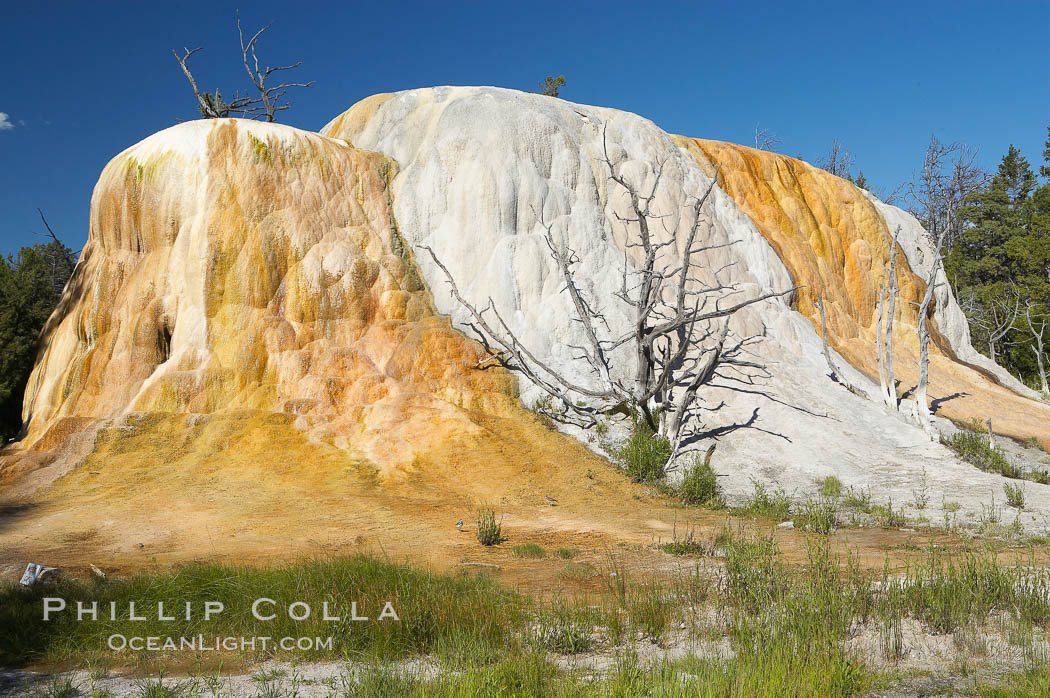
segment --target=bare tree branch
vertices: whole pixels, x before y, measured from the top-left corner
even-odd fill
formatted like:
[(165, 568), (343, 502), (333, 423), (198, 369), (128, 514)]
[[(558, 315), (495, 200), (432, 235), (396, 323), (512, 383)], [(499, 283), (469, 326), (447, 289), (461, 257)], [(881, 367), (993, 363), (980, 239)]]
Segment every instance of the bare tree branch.
[[(491, 299), (482, 311), (462, 296), (450, 272), (430, 247), (423, 247), (445, 275), (457, 303), (468, 312), (486, 350), (485, 365), (496, 364), (519, 373), (564, 407), (563, 415), (575, 414), (585, 426), (602, 414), (625, 413), (639, 414), (651, 430), (669, 441), (673, 451), (667, 466), (681, 453), (686, 439), (697, 430), (692, 426), (708, 408), (700, 392), (716, 378), (750, 387), (771, 375), (761, 363), (744, 356), (755, 337), (733, 338), (729, 322), (734, 314), (751, 305), (788, 294), (798, 288), (745, 295), (735, 284), (720, 281), (718, 274), (734, 264), (703, 265), (714, 280), (700, 283), (698, 256), (733, 244), (700, 244), (699, 235), (705, 224), (703, 210), (716, 188), (717, 176), (680, 211), (655, 211), (668, 162), (656, 162), (646, 182), (635, 183), (611, 160), (606, 125), (603, 129), (600, 161), (625, 198), (628, 213), (610, 217), (626, 230), (625, 257), (619, 288), (610, 295), (625, 305), (633, 327), (624, 336), (612, 337), (601, 305), (586, 296), (577, 274), (578, 254), (569, 246), (568, 237), (556, 234), (556, 225), (533, 209), (571, 304), (574, 322), (582, 328), (583, 343), (568, 348), (592, 379), (585, 386), (540, 361), (518, 338), (497, 311)], [(626, 385), (615, 377), (613, 351), (630, 349), (633, 379)], [(642, 258), (632, 269), (628, 257), (636, 253)]]

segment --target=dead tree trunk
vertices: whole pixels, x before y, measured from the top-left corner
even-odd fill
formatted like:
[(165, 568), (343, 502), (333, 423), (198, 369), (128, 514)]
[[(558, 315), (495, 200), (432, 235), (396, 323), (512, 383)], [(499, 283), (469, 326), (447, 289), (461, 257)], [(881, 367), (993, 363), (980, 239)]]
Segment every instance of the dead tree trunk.
[(880, 294), (877, 308), (878, 316), (876, 332), (877, 365), (880, 393), (884, 402), (888, 401), (888, 392), (885, 372), (883, 322), (886, 288), (880, 285)]
[(918, 311), (917, 326), (919, 341), (919, 376), (913, 402), (913, 419), (927, 434), (932, 435), (932, 419), (927, 398), (929, 366), (929, 351), (930, 335), (927, 325), (927, 315), (937, 285), (936, 279), (940, 264), (939, 250), (933, 262), (927, 282), (927, 287)]
[[(457, 301), (473, 318), (471, 325), (490, 355), (485, 358), (522, 375), (561, 404), (564, 419), (584, 427), (594, 426), (598, 415), (632, 412), (640, 415), (655, 434), (668, 440), (672, 451), (668, 466), (683, 450), (701, 410), (700, 391), (717, 377), (739, 380), (739, 376), (768, 375), (763, 366), (743, 357), (751, 337), (733, 338), (728, 323), (733, 314), (750, 305), (793, 292), (797, 287), (781, 291), (772, 291), (737, 300), (733, 297), (742, 291), (718, 278), (725, 267), (711, 271), (715, 282), (701, 285), (697, 279), (698, 255), (733, 244), (701, 245), (696, 241), (703, 224), (702, 209), (716, 186), (717, 174), (702, 194), (688, 203), (684, 215), (653, 210), (664, 168), (662, 161), (655, 166), (647, 193), (610, 159), (603, 130), (603, 164), (626, 198), (630, 213), (617, 219), (627, 232), (626, 250), (639, 250), (643, 258), (638, 268), (629, 271), (629, 256), (625, 258), (622, 285), (613, 296), (628, 307), (633, 327), (621, 336), (611, 336), (601, 307), (585, 296), (576, 277), (577, 254), (555, 230), (555, 225), (538, 217), (549, 250), (569, 296), (575, 321), (581, 325), (584, 345), (571, 348), (593, 379), (583, 386), (540, 361), (514, 334), (490, 299), (481, 310), (461, 295), (451, 273), (431, 248), (423, 247), (443, 272)], [(619, 352), (630, 355), (632, 380), (623, 383), (615, 377), (613, 354)], [(688, 221), (679, 259), (666, 259), (678, 249), (680, 219)], [(658, 240), (651, 227), (656, 220), (668, 236)], [(664, 219), (673, 218), (679, 222), (669, 230)], [(722, 371), (736, 372), (728, 378)]]
[(994, 300), (989, 305), (990, 320), (988, 330), (989, 358), (997, 364), (997, 345), (1002, 340), (1012, 331), (1020, 313), (1020, 294), (1016, 288), (1011, 288), (1007, 293), (1008, 298)]
[(896, 267), (897, 243), (900, 227), (898, 226), (892, 238), (891, 245), (890, 262), (888, 272), (888, 304), (883, 342), (885, 353), (884, 365), (886, 374), (886, 383), (884, 387), (884, 398), (887, 406), (895, 412), (898, 410), (898, 401), (893, 363), (893, 331), (896, 299), (899, 289), (896, 280)]
[(1040, 389), (1044, 396), (1050, 395), (1044, 359), (1044, 336), (1049, 322), (1047, 316), (1036, 314), (1033, 302), (1027, 301), (1025, 311), (1025, 317), (1033, 342), (1033, 349), (1037, 363), (1037, 369), (1040, 382)]
[(821, 334), (823, 349), (823, 353), (833, 381), (837, 379), (837, 373), (830, 356), (829, 344), (827, 339), (826, 316), (822, 295), (818, 296), (817, 306), (819, 310), (821, 323)]

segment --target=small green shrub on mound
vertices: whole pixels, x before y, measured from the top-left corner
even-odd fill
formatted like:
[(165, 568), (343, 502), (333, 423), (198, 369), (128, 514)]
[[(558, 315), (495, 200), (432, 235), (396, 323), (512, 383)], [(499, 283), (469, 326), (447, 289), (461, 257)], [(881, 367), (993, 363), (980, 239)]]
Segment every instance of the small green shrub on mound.
[(511, 547), (512, 556), (524, 558), (545, 558), (548, 552), (540, 545), (533, 543), (526, 543), (517, 545)]
[(620, 466), (634, 482), (649, 484), (658, 484), (664, 480), (666, 473), (665, 469), (672, 452), (671, 444), (667, 438), (654, 432), (640, 416), (635, 417), (631, 435), (623, 444), (614, 450), (614, 455)]
[(494, 511), (491, 507), (483, 506), (476, 511), (475, 516), (476, 534), (478, 542), (485, 546), (493, 546), (497, 545), (503, 541), (501, 525), (502, 525), (502, 518), (497, 522)]
[(710, 464), (698, 456), (691, 467), (684, 472), (682, 480), (678, 486), (677, 493), (684, 504), (694, 506), (708, 506), (714, 508), (725, 508), (724, 499), (720, 493), (716, 475)]
[(1025, 506), (1025, 490), (1022, 484), (1014, 485), (1007, 482), (1004, 486), (1004, 490), (1008, 506), (1015, 508), (1019, 510), (1023, 510)]
[(555, 557), (570, 560), (576, 557), (580, 552), (578, 548), (568, 547), (559, 547), (554, 552)]

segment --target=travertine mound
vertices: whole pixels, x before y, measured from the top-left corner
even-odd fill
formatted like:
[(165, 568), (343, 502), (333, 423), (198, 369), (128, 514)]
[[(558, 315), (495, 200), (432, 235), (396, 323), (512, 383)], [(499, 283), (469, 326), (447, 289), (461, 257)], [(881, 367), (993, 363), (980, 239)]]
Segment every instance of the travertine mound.
[[(819, 331), (818, 295), (825, 299), (829, 341), (835, 349), (875, 381), (879, 289), (888, 286), (890, 247), (894, 232), (898, 233), (897, 284), (901, 291), (895, 309), (895, 371), (903, 394), (917, 382), (917, 314), (934, 254), (919, 222), (906, 212), (883, 203), (851, 183), (794, 158), (734, 144), (675, 136), (675, 142), (695, 156), (710, 175), (719, 166), (719, 182), (756, 224), (802, 287), (797, 308)], [(971, 346), (968, 324), (941, 269), (932, 309), (931, 384), (935, 397), (959, 394), (943, 404), (940, 414), (959, 420), (1006, 416), (1001, 426), (1015, 437), (1048, 437), (1045, 408), (1032, 410), (1032, 403), (1023, 397), (1038, 398), (1037, 394)]]
[(298, 429), (382, 467), (404, 466), (438, 439), (475, 428), (459, 409), (500, 403), (514, 388), (505, 374), (467, 370), (477, 361), (475, 346), (437, 316), (392, 216), (386, 182), (395, 165), (384, 156), (290, 127), (231, 119), (185, 123), (158, 133), (114, 158), (103, 171), (92, 199), (89, 241), (62, 303), (45, 332), (45, 343), (27, 391), (24, 414), (30, 428), (23, 442), (45, 451), (58, 448), (67, 434), (84, 431), (88, 420), (114, 420), (130, 412), (209, 414), (234, 408), (291, 414)]
[[(175, 463), (188, 479), (199, 462), (218, 478), (227, 432), (261, 452), (256, 433), (279, 433), (301, 469), (316, 461), (335, 474), (348, 462), (375, 468), (391, 483), (433, 471), (495, 498), (515, 488), (534, 499), (554, 466), (519, 465), (522, 434), (556, 455), (564, 444), (536, 427), (525, 411), (542, 393), (501, 371), (476, 369), (481, 353), (441, 271), (422, 247), (432, 247), (475, 305), (493, 304), (535, 355), (580, 383), (592, 379), (571, 348), (584, 342), (542, 234), (547, 226), (580, 255), (576, 279), (617, 337), (631, 327), (627, 306), (616, 299), (625, 263), (636, 266), (638, 250), (627, 245), (627, 200), (610, 178), (604, 157), (645, 191), (655, 186), (653, 208), (663, 223), (659, 235), (688, 222), (688, 203), (707, 189), (718, 163), (718, 183), (703, 212), (704, 257), (692, 283), (710, 282), (716, 269), (744, 295), (802, 287), (795, 293), (753, 305), (733, 317), (734, 336), (755, 338), (749, 349), (772, 376), (756, 382), (723, 378), (706, 395), (705, 436), (719, 440), (717, 467), (730, 494), (749, 491), (752, 477), (804, 491), (825, 474), (903, 501), (926, 466), (932, 491), (973, 490), (972, 507), (1002, 486), (998, 478), (959, 463), (918, 429), (828, 379), (813, 303), (818, 292), (828, 300), (831, 343), (850, 382), (873, 394), (875, 302), (885, 278), (892, 230), (900, 226), (897, 372), (905, 392), (915, 376), (915, 309), (931, 254), (917, 221), (844, 182), (796, 160), (737, 146), (671, 136), (637, 115), (502, 89), (444, 87), (373, 96), (336, 118), (318, 135), (287, 127), (235, 120), (193, 122), (162, 131), (121, 154), (106, 167), (93, 195), (88, 246), (49, 328), (24, 404), (29, 431), (0, 472), (5, 493), (33, 491), (87, 458), (93, 464), (119, 460), (126, 471), (143, 453), (151, 470)], [(945, 286), (932, 313), (937, 339), (930, 390), (940, 414), (962, 419), (995, 413), (999, 432), (1047, 440), (1050, 408), (1020, 395), (1021, 386), (973, 351), (957, 305)], [(295, 472), (275, 449), (280, 474)], [(1028, 498), (1038, 507), (1048, 499), (1039, 491)], [(614, 367), (626, 379), (627, 360)]]
[[(931, 253), (920, 226), (911, 216), (873, 200), (851, 184), (796, 160), (745, 148), (670, 136), (636, 115), (499, 89), (444, 87), (378, 95), (360, 103), (330, 122), (321, 132), (388, 155), (400, 165), (392, 184), (395, 215), (409, 245), (433, 247), (450, 269), (465, 297), (482, 307), (490, 298), (519, 337), (543, 360), (582, 381), (588, 378), (569, 347), (585, 343), (542, 239), (546, 224), (581, 254), (579, 276), (616, 335), (630, 327), (625, 307), (613, 297), (621, 281), (625, 236), (615, 214), (626, 215), (625, 202), (601, 164), (604, 132), (612, 160), (647, 190), (663, 165), (655, 206), (661, 215), (679, 216), (683, 202), (702, 193), (718, 161), (722, 185), (706, 208), (705, 244), (734, 243), (707, 256), (706, 270), (728, 266), (723, 279), (757, 291), (803, 286), (794, 299), (771, 300), (739, 314), (733, 331), (761, 337), (752, 350), (775, 374), (761, 386), (728, 386), (709, 392), (710, 405), (728, 404), (707, 419), (711, 435), (720, 438), (719, 456), (730, 489), (749, 490), (751, 477), (778, 480), (787, 487), (810, 487), (814, 478), (832, 474), (907, 499), (912, 475), (950, 460), (946, 451), (872, 401), (852, 395), (829, 379), (815, 327), (814, 297), (821, 292), (829, 299), (832, 344), (852, 383), (874, 394), (874, 323), (879, 284), (885, 283), (892, 230), (901, 225), (898, 280), (903, 290), (897, 316), (896, 368), (902, 394), (912, 386), (916, 370), (915, 310), (908, 302), (921, 298)], [(995, 414), (998, 430), (1017, 436), (1046, 438), (1050, 409), (1004, 386), (1021, 387), (973, 351), (955, 302), (945, 287), (931, 313), (939, 349), (935, 354), (931, 392), (937, 411), (961, 419)], [(467, 314), (455, 304), (441, 271), (421, 252), (416, 258), (438, 308), (466, 331)], [(944, 473), (948, 479), (987, 491), (1002, 488), (991, 475)], [(541, 393), (523, 386), (526, 403)]]

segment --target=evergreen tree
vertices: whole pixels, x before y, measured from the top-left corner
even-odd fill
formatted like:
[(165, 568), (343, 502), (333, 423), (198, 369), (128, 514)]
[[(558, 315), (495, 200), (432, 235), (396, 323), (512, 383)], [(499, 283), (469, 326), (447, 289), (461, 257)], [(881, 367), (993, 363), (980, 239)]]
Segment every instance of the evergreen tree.
[(36, 357), (39, 334), (61, 297), (63, 289), (73, 270), (73, 252), (56, 241), (22, 248), (15, 257), (0, 257), (0, 439), (2, 443), (17, 435), (22, 426), (21, 415), (24, 391)]
[(553, 97), (558, 97), (561, 88), (565, 85), (566, 81), (564, 75), (555, 77), (551, 76), (546, 77), (539, 84), (540, 94)]
[(1048, 135), (1043, 152), (1043, 157), (1046, 164), (1042, 165), (1040, 168), (1040, 173), (1042, 177), (1050, 178), (1050, 126), (1047, 126)]
[[(1001, 323), (1007, 299), (1018, 297), (1022, 306), (1040, 317), (1050, 315), (1050, 182), (1040, 187), (1031, 166), (1016, 147), (1011, 145), (986, 189), (971, 196), (960, 211), (965, 224), (959, 239), (946, 257), (945, 269), (959, 297), (974, 299), (968, 311), (973, 336), (979, 348), (989, 351), (988, 342), (997, 321)], [(999, 341), (996, 359), (1006, 368), (1030, 383), (1038, 382), (1036, 362), (1030, 335), (1026, 325), (1018, 320)]]

